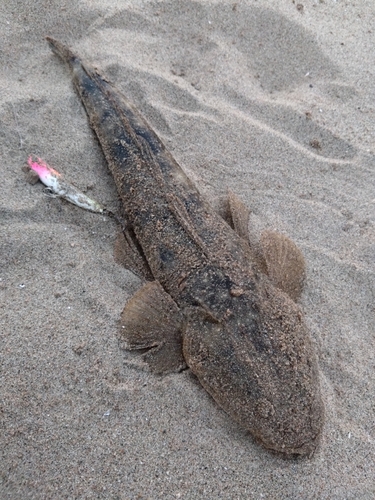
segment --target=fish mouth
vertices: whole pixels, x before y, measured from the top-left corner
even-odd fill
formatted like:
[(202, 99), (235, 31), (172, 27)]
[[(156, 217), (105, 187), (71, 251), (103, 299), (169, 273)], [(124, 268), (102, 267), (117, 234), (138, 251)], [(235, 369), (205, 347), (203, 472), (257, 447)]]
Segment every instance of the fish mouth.
[(315, 453), (317, 449), (320, 442), (320, 432), (311, 440), (307, 441), (301, 445), (297, 447), (292, 447), (289, 449), (282, 447), (274, 451), (281, 453), (286, 458), (311, 458)]
[(287, 439), (287, 436), (278, 435), (273, 437), (272, 441), (263, 439), (260, 435), (256, 436), (257, 442), (272, 452), (278, 455), (281, 455), (285, 458), (311, 458), (315, 453), (321, 443), (323, 418), (321, 418), (320, 425), (316, 425), (305, 434), (305, 440), (299, 439), (301, 440), (295, 439)]

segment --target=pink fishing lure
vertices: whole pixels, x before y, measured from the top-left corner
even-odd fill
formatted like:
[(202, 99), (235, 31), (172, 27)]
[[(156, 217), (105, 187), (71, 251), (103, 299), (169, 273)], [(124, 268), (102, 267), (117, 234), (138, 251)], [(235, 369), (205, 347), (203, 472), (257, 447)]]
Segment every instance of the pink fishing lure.
[(83, 192), (79, 190), (73, 185), (66, 182), (63, 178), (61, 174), (51, 167), (39, 157), (36, 162), (31, 155), (28, 159), (28, 166), (36, 173), (43, 184), (49, 188), (51, 192), (82, 208), (93, 212), (104, 213), (105, 211), (104, 207), (94, 200), (86, 196)]

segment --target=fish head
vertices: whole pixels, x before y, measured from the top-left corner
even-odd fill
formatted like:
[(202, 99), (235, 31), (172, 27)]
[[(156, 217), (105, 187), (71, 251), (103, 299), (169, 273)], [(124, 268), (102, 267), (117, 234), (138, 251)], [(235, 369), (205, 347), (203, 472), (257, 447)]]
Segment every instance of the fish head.
[(186, 362), (204, 387), (224, 410), (268, 449), (287, 455), (298, 455), (309, 456), (313, 454), (318, 444), (323, 421), (323, 406), (321, 398), (317, 362), (311, 340), (299, 307), (285, 294), (267, 282), (258, 286), (256, 290), (232, 294), (226, 315), (216, 319), (200, 306), (189, 311), (183, 337), (183, 349)]

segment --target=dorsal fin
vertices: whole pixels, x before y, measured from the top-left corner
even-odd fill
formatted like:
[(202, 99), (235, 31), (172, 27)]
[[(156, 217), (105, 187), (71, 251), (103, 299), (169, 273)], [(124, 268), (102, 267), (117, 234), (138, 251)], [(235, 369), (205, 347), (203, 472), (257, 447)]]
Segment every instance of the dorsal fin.
[(291, 239), (284, 235), (273, 231), (263, 231), (260, 240), (267, 267), (267, 274), (276, 286), (285, 292), (295, 301), (299, 299), (302, 293), (305, 276), (305, 261), (301, 251)]
[(285, 235), (272, 231), (266, 230), (261, 233), (260, 236), (249, 233), (250, 210), (246, 206), (232, 191), (228, 190), (228, 196), (231, 220), (233, 227), (240, 237), (247, 241), (252, 251), (252, 256), (260, 270), (267, 274), (272, 281), (274, 285), (286, 293), (294, 300), (299, 299), (301, 295), (305, 276), (305, 261), (301, 252), (294, 242)]
[(126, 238), (123, 231), (119, 231), (114, 244), (114, 257), (116, 262), (121, 265), (130, 270), (139, 277), (149, 281), (153, 280), (153, 276), (146, 260), (137, 246), (135, 240), (131, 239), (130, 235)]
[(230, 213), (231, 218), (232, 226), (239, 236), (248, 241), (248, 228), (250, 212), (249, 208), (246, 206), (234, 192), (228, 189), (228, 197)]

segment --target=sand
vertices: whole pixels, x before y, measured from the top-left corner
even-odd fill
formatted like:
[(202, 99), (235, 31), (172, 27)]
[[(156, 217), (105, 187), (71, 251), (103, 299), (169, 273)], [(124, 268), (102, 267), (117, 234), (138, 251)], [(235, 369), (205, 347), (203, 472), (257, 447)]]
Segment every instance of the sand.
[[(1, 187), (0, 280), (1, 306), (0, 499), (375, 499), (375, 349), (374, 286), (375, 264), (374, 86), (375, 6), (372, 1), (308, 0), (301, 2), (273, 0), (224, 1), (6, 0), (0, 4), (0, 103)], [(51, 52), (43, 36), (51, 35), (66, 43), (109, 78), (138, 107), (191, 178), (214, 206), (220, 207), (230, 187), (252, 210), (251, 230), (272, 228), (290, 236), (301, 248), (307, 260), (307, 281), (301, 302), (318, 355), (326, 418), (320, 447), (312, 458), (286, 460), (262, 448), (221, 410), (189, 371), (158, 377), (141, 368), (139, 358), (120, 349), (116, 335), (119, 316), (126, 301), (142, 285), (139, 279), (114, 261), (112, 250), (117, 231), (115, 222), (45, 195), (41, 184), (30, 185), (22, 169), (30, 153), (41, 156), (82, 189), (115, 211), (119, 205), (113, 182), (65, 66)]]

